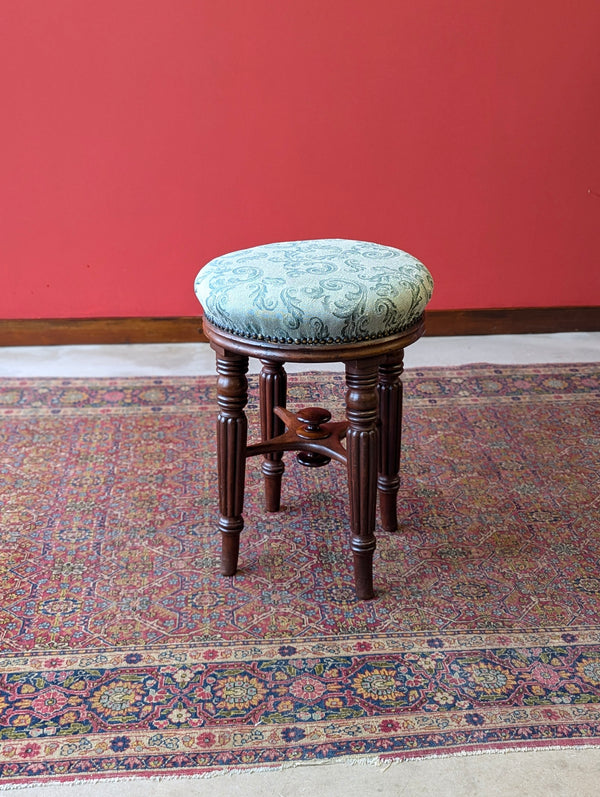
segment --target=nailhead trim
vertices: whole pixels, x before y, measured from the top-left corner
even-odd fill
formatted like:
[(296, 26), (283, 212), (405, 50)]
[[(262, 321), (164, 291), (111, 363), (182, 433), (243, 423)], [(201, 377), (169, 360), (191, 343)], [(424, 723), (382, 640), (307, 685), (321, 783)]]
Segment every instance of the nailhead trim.
[(209, 316), (205, 314), (210, 323), (224, 332), (249, 340), (254, 340), (262, 342), (286, 344), (290, 345), (323, 345), (346, 344), (364, 342), (370, 340), (375, 340), (387, 337), (391, 335), (398, 334), (413, 326), (422, 320), (424, 316), (422, 315), (395, 329), (385, 331), (384, 333), (371, 335), (363, 337), (344, 339), (339, 337), (335, 339), (331, 337), (323, 340), (312, 338), (293, 339), (291, 338), (277, 338), (260, 334), (248, 335), (247, 333), (228, 327), (223, 327)]

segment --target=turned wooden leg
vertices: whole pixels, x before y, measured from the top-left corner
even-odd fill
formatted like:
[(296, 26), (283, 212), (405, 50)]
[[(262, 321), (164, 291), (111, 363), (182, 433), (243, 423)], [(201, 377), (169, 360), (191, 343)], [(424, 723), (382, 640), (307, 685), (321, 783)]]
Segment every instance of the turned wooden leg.
[(219, 409), (217, 424), (217, 455), (220, 517), (219, 526), (222, 536), (221, 569), (222, 575), (231, 576), (236, 572), (239, 552), (239, 536), (244, 524), (242, 515), (244, 495), (247, 430), (247, 419), (244, 411), (247, 401), (247, 380), (248, 358), (226, 351), (217, 351), (217, 398)]
[[(261, 372), (259, 381), (260, 412), (262, 441), (268, 440), (284, 433), (285, 427), (283, 422), (273, 411), (275, 407), (286, 408), (287, 376), (282, 363), (268, 360), (261, 360), (263, 366)], [(281, 484), (285, 466), (282, 460), (283, 452), (265, 454), (262, 469), (265, 479), (265, 494), (266, 510), (270, 512), (278, 512), (280, 507)]]
[(379, 366), (379, 379), (378, 383), (380, 430), (378, 489), (379, 495), (381, 521), (383, 529), (390, 532), (397, 531), (397, 497), (400, 484), (399, 475), (401, 444), (402, 410), (402, 384), (400, 377), (403, 371), (403, 351)]
[(349, 425), (346, 437), (350, 509), (351, 545), (353, 553), (356, 594), (359, 599), (367, 600), (374, 597), (373, 584), (373, 559), (376, 543), (374, 536), (377, 492), (378, 424), (377, 363), (372, 361), (353, 361), (346, 363), (346, 411)]

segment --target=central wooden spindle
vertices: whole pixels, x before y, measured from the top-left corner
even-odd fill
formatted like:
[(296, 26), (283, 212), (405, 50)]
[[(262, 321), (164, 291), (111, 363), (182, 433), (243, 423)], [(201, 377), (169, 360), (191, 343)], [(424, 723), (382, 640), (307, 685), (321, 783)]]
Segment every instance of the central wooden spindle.
[[(326, 439), (331, 435), (328, 430), (321, 428), (321, 424), (328, 423), (331, 419), (331, 413), (326, 409), (318, 407), (310, 407), (301, 410), (295, 415), (300, 424), (296, 429), (297, 436), (309, 440), (319, 440)], [(297, 454), (297, 459), (299, 463), (307, 467), (321, 467), (328, 464), (331, 460), (331, 458), (316, 452), (302, 451)]]

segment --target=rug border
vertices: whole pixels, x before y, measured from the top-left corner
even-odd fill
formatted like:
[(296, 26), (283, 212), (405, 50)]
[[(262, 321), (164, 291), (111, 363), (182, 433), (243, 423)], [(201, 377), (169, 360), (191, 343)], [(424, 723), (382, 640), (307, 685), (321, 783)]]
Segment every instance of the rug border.
[(25, 779), (0, 778), (0, 792), (11, 789), (24, 789), (42, 786), (63, 785), (73, 786), (112, 783), (122, 783), (145, 780), (159, 783), (167, 781), (213, 779), (235, 775), (265, 774), (309, 767), (348, 766), (379, 766), (421, 760), (463, 758), (502, 755), (511, 753), (528, 754), (536, 752), (582, 751), (600, 748), (600, 738), (595, 741), (582, 742), (576, 739), (566, 740), (558, 744), (552, 741), (525, 741), (516, 746), (513, 742), (504, 745), (499, 743), (469, 748), (459, 746), (438, 751), (432, 750), (425, 753), (414, 751), (399, 753), (363, 754), (347, 754), (324, 759), (304, 760), (292, 760), (270, 764), (252, 765), (217, 766), (208, 768), (192, 768), (188, 770), (136, 770), (122, 776), (115, 776), (110, 773), (94, 773), (85, 778), (80, 775), (66, 776), (35, 776)]

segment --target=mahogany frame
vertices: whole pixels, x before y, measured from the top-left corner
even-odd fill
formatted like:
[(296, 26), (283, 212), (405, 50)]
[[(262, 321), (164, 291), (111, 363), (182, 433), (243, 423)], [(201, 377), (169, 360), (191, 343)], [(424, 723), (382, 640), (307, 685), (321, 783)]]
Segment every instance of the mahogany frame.
[[(396, 532), (402, 421), (402, 375), (404, 349), (423, 335), (423, 319), (403, 332), (376, 340), (318, 345), (282, 344), (247, 339), (220, 329), (203, 318), (204, 332), (216, 354), (218, 415), (217, 422), (217, 454), (220, 516), (218, 526), (222, 536), (221, 569), (222, 575), (231, 576), (237, 571), (241, 532), (244, 526), (243, 514), (246, 458), (262, 454), (267, 511), (279, 511), (282, 476), (284, 472), (283, 453), (292, 450), (306, 453), (307, 464), (319, 464), (332, 458), (345, 464), (348, 473), (350, 542), (353, 559), (356, 596), (362, 600), (374, 599), (373, 576), (373, 555), (375, 550), (376, 503), (379, 495), (381, 525), (385, 531)], [(346, 421), (329, 423), (329, 413), (319, 408), (309, 408), (294, 415), (286, 410), (286, 362), (309, 363), (344, 362), (346, 377)], [(247, 445), (248, 425), (245, 409), (248, 398), (248, 357), (258, 358), (263, 365), (259, 378), (261, 444)]]

